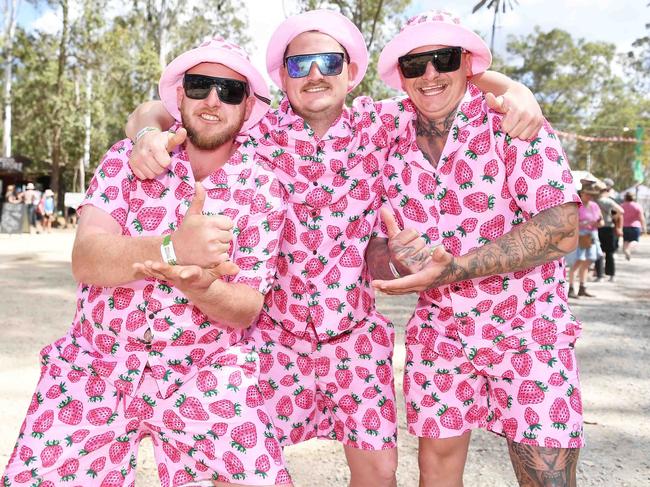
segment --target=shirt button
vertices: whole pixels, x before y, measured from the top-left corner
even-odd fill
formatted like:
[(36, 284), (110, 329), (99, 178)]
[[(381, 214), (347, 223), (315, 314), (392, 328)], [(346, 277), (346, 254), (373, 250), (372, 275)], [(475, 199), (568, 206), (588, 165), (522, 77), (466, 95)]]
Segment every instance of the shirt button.
[(316, 186), (318, 186), (318, 182), (317, 181), (313, 181), (313, 185)]
[(447, 212), (446, 211), (441, 209), (440, 212), (441, 215), (443, 215)]
[(314, 250), (312, 251), (313, 255), (317, 255), (317, 250)]
[(312, 217), (316, 217), (318, 216), (318, 212), (317, 211), (313, 211), (310, 213)]
[(154, 313), (150, 313), (149, 315), (149, 319), (153, 319), (155, 318), (155, 314)]
[(144, 348), (146, 349), (144, 350), (150, 351), (152, 349), (152, 345), (150, 344), (146, 344)]
[(460, 291), (460, 287), (457, 285), (456, 285), (452, 287), (452, 289), (455, 293), (456, 292)]

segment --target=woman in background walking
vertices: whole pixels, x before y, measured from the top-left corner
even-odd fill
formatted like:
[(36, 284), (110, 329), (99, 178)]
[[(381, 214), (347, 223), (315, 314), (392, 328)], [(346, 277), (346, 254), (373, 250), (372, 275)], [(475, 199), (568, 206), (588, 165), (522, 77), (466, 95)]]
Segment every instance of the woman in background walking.
[(630, 192), (626, 192), (622, 206), (624, 210), (623, 219), (623, 236), (624, 244), (623, 248), (625, 256), (627, 260), (631, 260), (631, 253), (639, 239), (641, 234), (646, 232), (646, 222), (643, 209), (640, 204), (635, 201), (635, 196)]

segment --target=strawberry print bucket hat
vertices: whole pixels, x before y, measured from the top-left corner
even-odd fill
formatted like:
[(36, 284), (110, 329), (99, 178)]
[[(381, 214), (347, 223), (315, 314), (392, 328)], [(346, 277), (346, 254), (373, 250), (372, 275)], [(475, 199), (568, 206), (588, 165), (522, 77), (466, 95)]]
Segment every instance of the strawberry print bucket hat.
[(361, 82), (367, 69), (369, 57), (364, 38), (359, 30), (348, 18), (337, 12), (325, 9), (318, 9), (309, 11), (290, 17), (281, 23), (272, 35), (267, 47), (266, 61), (268, 74), (277, 86), (282, 88), (279, 71), (283, 65), (286, 48), (293, 39), (304, 32), (315, 31), (329, 35), (342, 45), (346, 50), (350, 58), (350, 62), (356, 63), (358, 70), (354, 80), (354, 88)]
[(488, 47), (482, 39), (474, 32), (460, 24), (460, 19), (445, 11), (439, 10), (431, 10), (410, 18), (400, 32), (385, 46), (380, 55), (378, 63), (378, 71), (381, 78), (387, 85), (398, 90), (402, 89), (399, 73), (398, 58), (419, 47), (428, 45), (459, 46), (472, 53), (472, 74), (478, 74), (486, 70), (491, 64), (492, 56)]
[(182, 85), (184, 73), (196, 65), (206, 62), (222, 64), (241, 74), (247, 78), (251, 94), (256, 98), (250, 117), (243, 124), (241, 132), (245, 131), (256, 124), (267, 112), (270, 106), (270, 94), (268, 86), (261, 74), (252, 64), (247, 53), (241, 47), (224, 39), (220, 35), (202, 43), (196, 48), (183, 53), (169, 63), (162, 73), (159, 83), (159, 92), (160, 98), (167, 110), (176, 120), (180, 121), (181, 117), (177, 102), (177, 97), (176, 93), (177, 87)]

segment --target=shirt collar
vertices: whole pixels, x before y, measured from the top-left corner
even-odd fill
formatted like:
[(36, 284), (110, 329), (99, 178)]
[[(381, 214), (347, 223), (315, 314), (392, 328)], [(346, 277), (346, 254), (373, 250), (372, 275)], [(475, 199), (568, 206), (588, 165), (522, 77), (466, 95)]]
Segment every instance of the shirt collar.
[[(297, 125), (304, 126), (307, 134), (313, 137), (314, 133), (302, 117), (294, 112), (286, 95), (280, 103), (280, 107), (276, 110), (277, 120), (277, 126), (282, 128)], [(350, 137), (353, 125), (353, 115), (352, 111), (349, 107), (344, 106), (341, 113), (329, 129), (322, 140), (330, 140), (334, 138), (339, 138)]]

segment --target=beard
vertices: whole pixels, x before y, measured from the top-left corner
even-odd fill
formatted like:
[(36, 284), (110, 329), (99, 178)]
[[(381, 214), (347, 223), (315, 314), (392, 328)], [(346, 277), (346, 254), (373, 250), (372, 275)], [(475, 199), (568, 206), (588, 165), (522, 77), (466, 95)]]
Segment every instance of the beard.
[(188, 109), (181, 104), (180, 110), (181, 114), (181, 121), (184, 127), (187, 131), (189, 141), (197, 148), (201, 150), (213, 150), (228, 142), (232, 141), (239, 132), (244, 122), (244, 114), (243, 103), (239, 108), (232, 116), (230, 121), (226, 121), (221, 127), (215, 130), (209, 130), (209, 128), (203, 128), (199, 129), (193, 122), (194, 116), (190, 113)]

